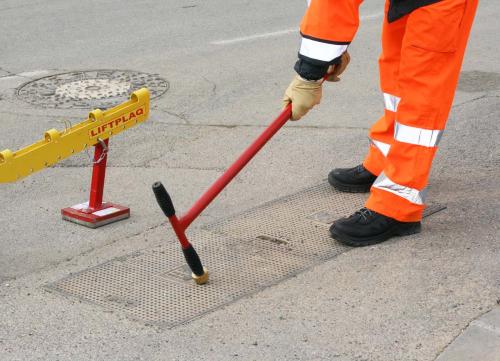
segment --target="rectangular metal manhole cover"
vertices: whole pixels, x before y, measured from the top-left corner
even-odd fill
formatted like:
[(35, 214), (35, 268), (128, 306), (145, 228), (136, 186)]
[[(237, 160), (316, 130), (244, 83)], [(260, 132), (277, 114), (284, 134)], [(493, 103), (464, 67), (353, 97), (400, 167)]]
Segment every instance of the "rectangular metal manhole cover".
[[(210, 280), (208, 284), (199, 287), (192, 280), (174, 236), (160, 247), (143, 250), (115, 259), (71, 275), (46, 287), (98, 305), (108, 309), (123, 312), (129, 316), (150, 324), (172, 327), (198, 317), (245, 296), (252, 294), (279, 282), (350, 249), (336, 242), (329, 236), (328, 227), (337, 218), (348, 215), (363, 206), (366, 195), (342, 193), (335, 191), (327, 184), (322, 184), (267, 203), (229, 218), (212, 223), (195, 233), (191, 238), (204, 264), (210, 271)], [(436, 204), (428, 207), (425, 212), (426, 216), (446, 208)]]

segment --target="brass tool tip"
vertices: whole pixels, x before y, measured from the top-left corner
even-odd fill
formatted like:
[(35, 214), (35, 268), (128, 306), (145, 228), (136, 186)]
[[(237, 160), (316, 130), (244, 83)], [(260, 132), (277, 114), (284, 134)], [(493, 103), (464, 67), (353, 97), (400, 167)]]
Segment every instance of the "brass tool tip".
[(192, 277), (195, 282), (199, 285), (202, 285), (208, 282), (209, 276), (207, 269), (204, 266), (204, 274), (200, 276), (198, 276), (193, 273), (192, 272)]

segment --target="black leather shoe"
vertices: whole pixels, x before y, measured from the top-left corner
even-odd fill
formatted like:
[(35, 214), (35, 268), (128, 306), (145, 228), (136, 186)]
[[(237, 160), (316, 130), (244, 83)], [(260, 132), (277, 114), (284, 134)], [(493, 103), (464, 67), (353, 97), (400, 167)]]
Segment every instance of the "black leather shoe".
[(341, 219), (333, 223), (330, 229), (331, 236), (338, 241), (344, 244), (355, 247), (366, 246), (376, 244), (385, 241), (394, 236), (404, 236), (421, 232), (421, 222), (401, 222), (373, 211), (366, 208), (363, 208), (349, 217)]
[(331, 185), (338, 190), (343, 192), (360, 193), (369, 192), (372, 185), (377, 177), (371, 173), (361, 164), (352, 168), (338, 168), (331, 171), (328, 176), (328, 180)]

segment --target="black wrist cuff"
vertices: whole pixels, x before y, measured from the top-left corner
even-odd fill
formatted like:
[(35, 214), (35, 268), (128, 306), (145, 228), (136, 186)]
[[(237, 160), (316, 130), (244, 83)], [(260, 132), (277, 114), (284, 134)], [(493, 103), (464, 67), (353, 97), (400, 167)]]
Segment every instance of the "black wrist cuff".
[(299, 54), (299, 58), (294, 67), (295, 71), (303, 78), (307, 80), (318, 80), (324, 77), (326, 74), (330, 65), (337, 64), (340, 62), (340, 57), (336, 58), (329, 62), (326, 62), (314, 59), (309, 58)]
[(296, 63), (294, 67), (295, 71), (303, 78), (307, 80), (317, 80), (322, 78), (326, 73), (329, 65), (317, 65), (311, 64), (307, 62), (300, 58)]

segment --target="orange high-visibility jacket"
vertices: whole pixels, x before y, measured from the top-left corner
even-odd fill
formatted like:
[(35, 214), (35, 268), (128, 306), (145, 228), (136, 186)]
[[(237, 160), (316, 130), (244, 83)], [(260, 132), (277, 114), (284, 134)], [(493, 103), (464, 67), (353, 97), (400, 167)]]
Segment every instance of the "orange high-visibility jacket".
[[(308, 9), (301, 23), (301, 44), (299, 52), (299, 60), (295, 66), (295, 70), (304, 78), (314, 80), (321, 78), (326, 72), (329, 65), (338, 63), (341, 55), (346, 51), (348, 46), (354, 37), (359, 25), (359, 7), (363, 0), (310, 0)], [(438, 2), (443, 0), (391, 0), (387, 16), (389, 22), (396, 20), (420, 7)]]

